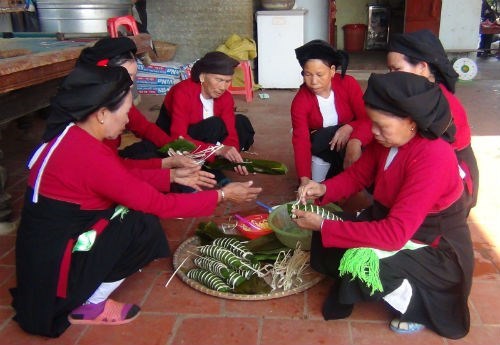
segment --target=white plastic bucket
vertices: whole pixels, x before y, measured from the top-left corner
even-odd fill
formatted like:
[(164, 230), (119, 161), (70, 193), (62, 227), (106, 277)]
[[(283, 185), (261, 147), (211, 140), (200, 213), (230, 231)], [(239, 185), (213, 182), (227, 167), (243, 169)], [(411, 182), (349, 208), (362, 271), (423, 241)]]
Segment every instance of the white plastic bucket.
[(331, 164), (316, 156), (312, 156), (311, 164), (312, 174), (312, 180), (317, 181), (315, 182), (320, 182), (324, 181), (328, 172), (330, 168)]

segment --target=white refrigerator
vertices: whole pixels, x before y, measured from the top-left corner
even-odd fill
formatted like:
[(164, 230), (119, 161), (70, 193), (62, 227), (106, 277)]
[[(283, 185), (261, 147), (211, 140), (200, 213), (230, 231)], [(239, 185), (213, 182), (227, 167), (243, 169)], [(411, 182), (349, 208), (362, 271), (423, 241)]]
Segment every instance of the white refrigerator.
[(292, 89), (297, 88), (302, 84), (303, 80), (300, 66), (295, 56), (295, 49), (304, 44), (304, 17), (308, 10), (297, 9), (293, 10), (256, 11), (257, 34), (258, 83), (262, 88), (279, 89)]

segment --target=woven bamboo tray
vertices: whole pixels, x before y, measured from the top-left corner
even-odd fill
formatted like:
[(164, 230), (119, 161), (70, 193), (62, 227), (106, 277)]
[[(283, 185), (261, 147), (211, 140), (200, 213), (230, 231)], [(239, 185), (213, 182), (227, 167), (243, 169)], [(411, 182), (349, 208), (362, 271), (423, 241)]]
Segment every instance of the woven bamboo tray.
[(203, 293), (217, 297), (234, 300), (266, 300), (284, 297), (302, 292), (312, 287), (323, 280), (324, 276), (316, 272), (309, 267), (306, 270), (303, 276), (303, 283), (296, 287), (286, 291), (279, 289), (273, 291), (267, 294), (255, 294), (251, 295), (245, 294), (239, 294), (224, 292), (220, 292), (212, 290), (197, 282), (187, 277), (186, 272), (195, 266), (192, 260), (196, 257), (190, 253), (198, 253), (198, 246), (200, 246), (200, 242), (198, 237), (194, 236), (189, 238), (180, 245), (174, 254), (173, 261), (174, 270), (176, 270), (187, 257), (189, 257), (176, 274), (180, 277), (182, 281), (191, 287)]

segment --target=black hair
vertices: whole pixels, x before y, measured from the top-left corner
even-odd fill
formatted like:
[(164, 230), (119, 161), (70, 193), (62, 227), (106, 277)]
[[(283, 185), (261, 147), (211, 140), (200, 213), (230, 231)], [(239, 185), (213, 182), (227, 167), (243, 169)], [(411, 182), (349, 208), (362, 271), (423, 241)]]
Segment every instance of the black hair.
[[(337, 70), (340, 65), (341, 71), (341, 75), (342, 79), (345, 76), (349, 62), (349, 57), (348, 53), (342, 50), (336, 50), (334, 56), (332, 59), (318, 58), (317, 59), (323, 62), (327, 67), (331, 68), (331, 66), (335, 66), (335, 70)], [(313, 59), (311, 58), (307, 58), (309, 59), (299, 60), (299, 63), (302, 69), (303, 69), (307, 61)], [(303, 71), (301, 73), (303, 76)]]
[(124, 89), (121, 93), (117, 95), (112, 99), (108, 101), (100, 106), (108, 109), (112, 112), (116, 111), (118, 109), (122, 106), (124, 102), (126, 97), (130, 90), (130, 87)]
[(445, 80), (437, 68), (432, 64), (426, 61), (419, 59), (403, 54), (404, 60), (413, 66), (417, 65), (418, 63), (425, 62), (429, 67), (430, 71), (434, 77), (435, 78), (435, 82), (443, 83), (446, 81)]
[(134, 60), (135, 62), (135, 55), (130, 51), (123, 53), (113, 57), (114, 58), (109, 59), (107, 66), (121, 66), (125, 63), (129, 61)]

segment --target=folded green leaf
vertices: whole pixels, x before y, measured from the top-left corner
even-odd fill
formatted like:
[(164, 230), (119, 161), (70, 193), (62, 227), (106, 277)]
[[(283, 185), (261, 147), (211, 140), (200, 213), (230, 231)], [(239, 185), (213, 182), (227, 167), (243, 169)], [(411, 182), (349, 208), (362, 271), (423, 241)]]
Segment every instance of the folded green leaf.
[(269, 234), (268, 234), (249, 241), (245, 244), (247, 248), (254, 253), (266, 253), (270, 251), (279, 251), (283, 249), (284, 245), (279, 241), (274, 232)]
[(211, 244), (214, 239), (224, 237), (235, 238), (239, 240), (246, 240), (246, 238), (242, 236), (238, 235), (229, 235), (224, 233), (216, 223), (212, 221), (206, 222), (200, 222), (197, 227), (195, 231), (195, 235), (199, 237), (202, 245), (206, 245)]
[(272, 253), (274, 254), (255, 254), (254, 256), (255, 260), (260, 262), (265, 261), (269, 261), (274, 263), (279, 256), (281, 254), (277, 253)]
[(166, 155), (170, 149), (172, 149), (177, 152), (177, 151), (184, 152), (191, 152), (196, 149), (196, 145), (193, 143), (185, 139), (181, 138), (179, 138), (165, 145), (158, 149), (159, 152)]
[(323, 209), (324, 208), (330, 211), (331, 212), (343, 213), (343, 209), (338, 205), (334, 203), (327, 203), (329, 204), (323, 205)]
[(341, 217), (333, 212), (329, 211), (326, 207), (322, 207), (311, 203), (304, 205), (301, 203), (298, 204), (294, 203), (287, 203), (287, 211), (291, 218), (297, 217), (291, 211), (296, 209), (304, 211), (316, 213), (325, 219), (331, 220), (344, 221)]
[(274, 175), (285, 175), (288, 170), (287, 166), (282, 163), (276, 161), (257, 159), (245, 158), (243, 163), (235, 163), (228, 160), (222, 158), (218, 158), (213, 162), (206, 165), (211, 169), (226, 170), (232, 170), (238, 165), (242, 165), (246, 167), (249, 173), (260, 173)]
[(266, 294), (270, 293), (272, 289), (270, 285), (262, 278), (253, 275), (249, 280), (247, 280), (240, 285), (234, 289), (234, 293), (241, 294), (248, 294), (252, 295), (259, 294)]

